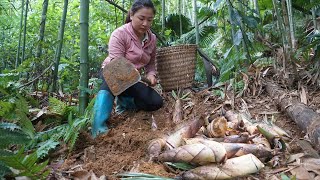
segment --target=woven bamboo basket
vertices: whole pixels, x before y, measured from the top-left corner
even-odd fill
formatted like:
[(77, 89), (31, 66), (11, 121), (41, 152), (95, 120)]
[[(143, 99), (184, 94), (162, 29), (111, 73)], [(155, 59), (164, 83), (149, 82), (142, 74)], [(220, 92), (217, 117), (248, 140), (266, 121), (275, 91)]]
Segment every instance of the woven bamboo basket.
[(159, 80), (162, 87), (164, 91), (176, 90), (182, 88), (180, 89), (191, 87), (193, 83), (195, 74), (196, 57), (196, 53), (197, 45), (191, 44), (186, 44), (184, 45), (172, 46), (168, 47), (164, 47), (157, 50), (156, 63), (156, 68), (159, 76)]

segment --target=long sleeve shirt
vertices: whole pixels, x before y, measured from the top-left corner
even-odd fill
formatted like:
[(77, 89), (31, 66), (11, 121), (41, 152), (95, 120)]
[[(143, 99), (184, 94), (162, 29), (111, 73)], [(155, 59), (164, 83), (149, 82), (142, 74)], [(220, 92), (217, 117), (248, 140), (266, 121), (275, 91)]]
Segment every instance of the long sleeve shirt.
[(144, 67), (147, 75), (156, 75), (155, 68), (156, 46), (156, 36), (148, 29), (146, 36), (145, 41), (141, 41), (134, 32), (131, 22), (130, 22), (116, 29), (111, 35), (109, 42), (109, 54), (102, 64), (102, 68), (107, 64), (113, 59), (117, 57), (124, 57), (132, 63), (139, 70)]

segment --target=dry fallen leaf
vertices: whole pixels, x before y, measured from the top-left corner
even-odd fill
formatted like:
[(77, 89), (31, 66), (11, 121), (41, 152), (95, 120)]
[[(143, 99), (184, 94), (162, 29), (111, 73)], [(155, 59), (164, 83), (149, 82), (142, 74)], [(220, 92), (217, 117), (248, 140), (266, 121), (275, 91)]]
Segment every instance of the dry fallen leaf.
[(306, 89), (305, 91), (304, 87), (301, 86), (301, 90), (300, 95), (301, 102), (307, 105), (307, 98)]
[(306, 169), (300, 166), (296, 168), (295, 168), (291, 170), (290, 169), (291, 174), (296, 176), (297, 179), (302, 180), (308, 180), (312, 179), (312, 178), (309, 173)]

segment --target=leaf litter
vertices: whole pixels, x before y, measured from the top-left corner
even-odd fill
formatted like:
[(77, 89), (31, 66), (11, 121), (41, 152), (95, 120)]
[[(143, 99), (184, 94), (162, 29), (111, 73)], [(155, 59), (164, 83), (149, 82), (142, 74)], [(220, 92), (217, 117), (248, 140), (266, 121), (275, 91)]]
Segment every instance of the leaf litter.
[[(182, 122), (176, 125), (172, 120), (173, 109), (175, 100), (169, 93), (162, 95), (165, 99), (164, 107), (157, 111), (150, 113), (141, 111), (137, 112), (127, 112), (121, 115), (113, 114), (108, 124), (109, 132), (93, 140), (89, 133), (91, 131), (81, 133), (74, 150), (70, 155), (64, 157), (64, 163), (55, 172), (65, 178), (76, 178), (74, 173), (81, 172), (86, 172), (85, 175), (99, 178), (115, 179), (119, 179), (118, 173), (134, 172), (169, 178), (174, 178), (183, 173), (182, 170), (169, 168), (167, 164), (156, 160), (150, 160), (148, 153), (148, 147), (151, 142), (160, 138), (166, 137), (175, 132), (179, 125), (202, 115), (213, 116), (210, 121), (212, 121), (227, 111), (232, 109), (238, 116), (247, 117), (248, 123), (256, 124), (267, 122), (274, 125), (285, 132), (286, 139), (286, 148), (285, 152), (275, 151), (273, 156), (269, 161), (263, 162), (265, 167), (259, 172), (239, 179), (281, 179), (283, 175), (290, 177), (311, 178), (315, 179), (319, 178), (319, 159), (306, 155), (298, 141), (304, 138), (305, 135), (289, 117), (275, 107), (273, 100), (263, 92), (258, 96), (247, 96), (242, 98), (236, 98), (234, 103), (230, 103), (229, 99), (221, 99), (216, 96), (209, 90), (204, 90), (197, 92), (192, 91), (188, 101), (182, 101), (182, 106), (188, 106), (187, 111), (183, 115)], [(248, 134), (244, 135), (233, 133), (228, 126), (228, 136), (236, 135), (240, 137), (244, 136), (251, 137), (248, 141), (258, 137), (252, 136)], [(311, 107), (317, 108), (320, 102), (311, 99), (307, 99)], [(305, 95), (305, 90), (300, 93), (304, 102), (312, 93)], [(225, 126), (224, 124), (222, 130), (225, 131)], [(187, 105), (192, 103), (192, 107)], [(258, 138), (263, 138), (260, 134)], [(227, 97), (233, 97), (228, 94)]]

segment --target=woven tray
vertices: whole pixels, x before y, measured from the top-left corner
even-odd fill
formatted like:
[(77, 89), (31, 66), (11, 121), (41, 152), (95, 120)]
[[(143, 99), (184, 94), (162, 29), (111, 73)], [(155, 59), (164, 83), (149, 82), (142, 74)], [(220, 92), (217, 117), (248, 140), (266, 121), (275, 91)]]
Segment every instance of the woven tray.
[(193, 44), (187, 44), (183, 45), (173, 46), (161, 48), (157, 50), (156, 63), (156, 68), (159, 76), (159, 80), (162, 87), (164, 91), (176, 90), (182, 88), (180, 89), (191, 87), (193, 83), (195, 74), (196, 52), (197, 46)]

